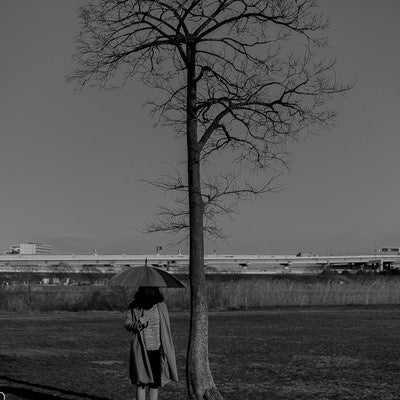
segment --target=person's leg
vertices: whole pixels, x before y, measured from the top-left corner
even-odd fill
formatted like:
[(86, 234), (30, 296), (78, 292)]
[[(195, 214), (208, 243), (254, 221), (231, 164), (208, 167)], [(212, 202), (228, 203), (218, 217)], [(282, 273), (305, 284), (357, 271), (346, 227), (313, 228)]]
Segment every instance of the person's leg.
[(148, 356), (152, 371), (154, 382), (150, 384), (149, 385), (149, 399), (152, 400), (158, 400), (158, 395), (159, 391), (158, 389), (161, 384), (161, 364), (160, 351), (158, 350), (154, 350), (152, 351), (147, 351)]
[(151, 388), (150, 386), (149, 393), (149, 399), (152, 400), (158, 400), (158, 388)]
[(136, 396), (136, 400), (145, 400), (146, 396), (146, 387), (144, 386), (137, 386)]

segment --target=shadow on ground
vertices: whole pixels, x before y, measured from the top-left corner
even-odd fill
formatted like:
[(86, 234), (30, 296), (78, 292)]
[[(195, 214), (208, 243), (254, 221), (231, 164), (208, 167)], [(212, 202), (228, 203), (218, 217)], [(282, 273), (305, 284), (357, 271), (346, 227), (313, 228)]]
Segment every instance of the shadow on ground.
[(95, 396), (85, 393), (67, 390), (47, 385), (36, 384), (28, 381), (16, 379), (5, 376), (0, 376), (0, 392), (4, 393), (7, 400), (19, 399), (40, 400), (57, 400), (55, 399), (74, 400), (84, 399), (93, 400), (112, 400), (108, 398)]

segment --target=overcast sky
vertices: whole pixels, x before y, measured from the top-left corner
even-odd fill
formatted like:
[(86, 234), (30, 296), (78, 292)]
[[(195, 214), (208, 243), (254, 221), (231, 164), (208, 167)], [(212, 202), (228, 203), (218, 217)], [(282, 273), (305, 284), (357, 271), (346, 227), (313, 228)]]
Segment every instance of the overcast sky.
[[(79, 94), (65, 84), (65, 76), (72, 70), (71, 55), (74, 50), (73, 39), (78, 30), (76, 11), (82, 0), (2, 0), (0, 9), (0, 89), (1, 93), (0, 114), (0, 250), (7, 250), (9, 244), (36, 241), (52, 244), (56, 253), (91, 253), (95, 248), (100, 254), (115, 253), (138, 254), (155, 253), (155, 246), (163, 246), (165, 253), (187, 252), (185, 243), (176, 246), (174, 237), (140, 234), (141, 225), (154, 214), (156, 204), (164, 202), (165, 194), (142, 183), (140, 179), (154, 179), (170, 170), (168, 164), (185, 159), (184, 145), (165, 129), (154, 127), (146, 109), (141, 106), (147, 92), (139, 83), (131, 82), (118, 94), (91, 89)], [(340, 112), (336, 129), (291, 147), (293, 162), (286, 178), (287, 190), (249, 203), (243, 203), (235, 220), (222, 222), (229, 240), (207, 242), (207, 252), (243, 254), (293, 254), (299, 251), (338, 254), (347, 253), (371, 253), (380, 246), (400, 246), (400, 84), (399, 25), (400, 5), (399, 0), (320, 0), (321, 9), (333, 19), (329, 35), (332, 55), (338, 57), (338, 75), (342, 81), (356, 81), (356, 86), (346, 98), (340, 97), (334, 102)]]

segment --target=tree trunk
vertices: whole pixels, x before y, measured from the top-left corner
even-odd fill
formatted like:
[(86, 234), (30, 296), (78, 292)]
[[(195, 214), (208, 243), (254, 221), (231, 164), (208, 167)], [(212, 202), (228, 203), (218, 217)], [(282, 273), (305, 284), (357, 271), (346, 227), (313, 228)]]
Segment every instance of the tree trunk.
[(223, 399), (214, 383), (209, 365), (208, 354), (208, 308), (207, 291), (204, 267), (203, 207), (201, 192), (200, 169), (200, 152), (197, 137), (196, 96), (197, 96), (195, 74), (195, 45), (188, 43), (187, 48), (188, 67), (187, 72), (187, 137), (188, 171), (189, 204), (190, 218), (190, 253), (189, 270), (191, 307), (190, 332), (187, 353), (187, 363), (186, 367), (188, 395), (190, 400), (200, 400)]

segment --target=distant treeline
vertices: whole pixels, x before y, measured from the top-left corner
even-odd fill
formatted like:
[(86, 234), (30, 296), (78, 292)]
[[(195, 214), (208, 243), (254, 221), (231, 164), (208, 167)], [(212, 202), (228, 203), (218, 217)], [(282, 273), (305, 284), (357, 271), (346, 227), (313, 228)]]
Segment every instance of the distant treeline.
[[(357, 275), (343, 276), (339, 275), (327, 276), (317, 276), (287, 275), (277, 276), (263, 275), (255, 277), (239, 275), (234, 276), (222, 275), (208, 275), (208, 293), (210, 310), (233, 310), (258, 309), (272, 307), (305, 306), (388, 305), (400, 305), (400, 276)], [(0, 311), (15, 312), (76, 311), (109, 310), (124, 310), (129, 302), (133, 297), (134, 289), (111, 288), (106, 286), (87, 285), (83, 286), (39, 285), (3, 285), (0, 289)], [(186, 289), (162, 289), (170, 310), (175, 311), (189, 311), (189, 292), (187, 280), (187, 276), (180, 276), (186, 285)]]

